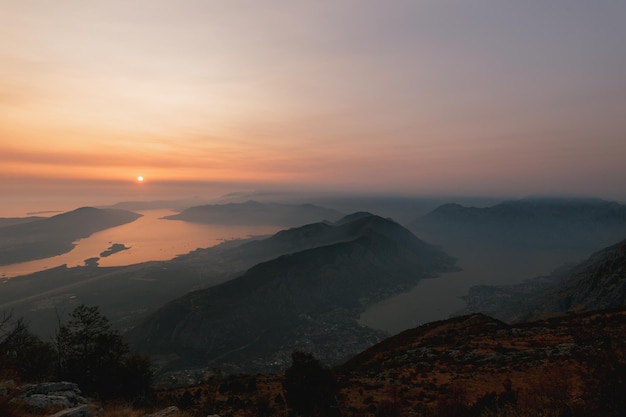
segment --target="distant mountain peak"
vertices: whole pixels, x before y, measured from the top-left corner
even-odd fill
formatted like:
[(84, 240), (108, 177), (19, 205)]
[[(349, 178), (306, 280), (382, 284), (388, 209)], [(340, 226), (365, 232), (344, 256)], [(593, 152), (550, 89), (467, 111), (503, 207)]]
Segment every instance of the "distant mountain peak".
[(74, 212), (85, 212), (89, 211), (90, 212), (95, 212), (99, 210), (91, 206), (85, 206), (77, 208), (76, 209), (69, 212), (69, 213)]
[(345, 216), (336, 222), (336, 224), (340, 225), (349, 223), (361, 219), (375, 216), (374, 214), (364, 211), (360, 211), (362, 212), (356, 212)]
[(264, 204), (256, 200), (251, 200), (248, 200), (242, 203), (228, 203), (225, 205), (240, 205), (238, 204), (245, 205), (255, 207), (260, 207), (264, 205)]
[(114, 210), (112, 209), (100, 209), (89, 206), (83, 206), (85, 207), (80, 207), (70, 211), (57, 214), (48, 218), (51, 219), (69, 217), (80, 215), (80, 216), (96, 214), (97, 213), (103, 213), (107, 210)]
[(576, 203), (597, 204), (601, 204), (610, 203), (610, 201), (603, 199), (595, 197), (587, 197), (565, 196), (553, 196), (531, 195), (532, 196), (527, 196), (518, 200), (506, 200), (509, 202), (516, 202), (520, 203), (529, 202), (547, 203), (568, 204)]

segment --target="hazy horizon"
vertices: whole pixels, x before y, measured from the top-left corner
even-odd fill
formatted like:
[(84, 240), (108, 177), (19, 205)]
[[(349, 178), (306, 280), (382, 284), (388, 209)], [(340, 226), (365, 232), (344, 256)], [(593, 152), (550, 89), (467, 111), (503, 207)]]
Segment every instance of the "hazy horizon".
[[(49, 216), (87, 206), (96, 207), (105, 207), (126, 202), (137, 202), (180, 201), (184, 204), (176, 204), (180, 209), (196, 205), (211, 204), (220, 204), (252, 200), (292, 204), (311, 203), (325, 206), (330, 202), (345, 203), (355, 211), (368, 210), (367, 202), (361, 208), (359, 201), (379, 201), (402, 202), (405, 207), (412, 201), (430, 201), (437, 202), (432, 208), (439, 204), (450, 203), (473, 206), (493, 205), (499, 201), (516, 200), (527, 198), (570, 198), (577, 199), (596, 198), (626, 204), (626, 198), (613, 198), (609, 195), (555, 193), (551, 194), (469, 194), (462, 193), (454, 194), (442, 193), (416, 194), (358, 190), (349, 190), (317, 189), (305, 190), (292, 188), (258, 188), (243, 185), (234, 189), (224, 185), (194, 183), (175, 184), (124, 184), (106, 183), (102, 184), (80, 181), (62, 185), (57, 183), (52, 188), (35, 191), (31, 191), (27, 188), (14, 193), (7, 192), (3, 193), (3, 203), (0, 209), (0, 217), (22, 217), (34, 215)], [(425, 213), (416, 209), (414, 217)], [(390, 213), (373, 213), (386, 216)]]
[(186, 1), (83, 2), (74, 0), (17, 2), (0, 0), (0, 191), (6, 211), (18, 201), (65, 202), (82, 195), (85, 205), (136, 199), (213, 197), (232, 192), (267, 190), (330, 193), (405, 195), (474, 195), (512, 197), (532, 195), (577, 195), (626, 200), (626, 139), (626, 77), (626, 2), (573, 0), (514, 2), (479, 1), (319, 2), (268, 1), (261, 4), (249, 2)]

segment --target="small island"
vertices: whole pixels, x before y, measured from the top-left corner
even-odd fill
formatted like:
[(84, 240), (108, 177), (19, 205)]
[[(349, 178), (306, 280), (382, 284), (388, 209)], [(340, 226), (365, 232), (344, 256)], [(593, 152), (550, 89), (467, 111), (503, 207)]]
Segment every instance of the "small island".
[(100, 257), (107, 257), (111, 255), (121, 251), (130, 249), (130, 247), (127, 247), (123, 244), (118, 243), (114, 243), (106, 250), (100, 253)]
[(98, 262), (100, 258), (98, 257), (90, 257), (92, 258), (85, 259), (84, 262), (85, 266), (88, 267), (97, 267), (99, 266)]

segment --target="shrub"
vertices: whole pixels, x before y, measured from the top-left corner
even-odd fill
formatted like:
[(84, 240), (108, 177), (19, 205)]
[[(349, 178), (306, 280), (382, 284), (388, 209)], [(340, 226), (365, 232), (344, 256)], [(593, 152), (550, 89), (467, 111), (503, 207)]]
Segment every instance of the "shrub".
[(98, 311), (98, 307), (89, 307), (82, 305), (76, 308), (70, 315), (70, 321), (66, 324), (59, 327), (55, 340), (58, 358), (58, 377), (78, 383), (85, 393), (98, 395), (103, 399), (134, 399), (148, 393), (152, 377), (149, 360), (139, 355), (130, 355), (128, 347), (119, 333), (111, 329), (110, 321)]
[(338, 415), (338, 411), (336, 399), (337, 385), (334, 375), (309, 353), (294, 350), (292, 354), (292, 364), (285, 372), (283, 384), (287, 404), (295, 414), (306, 416), (317, 414), (328, 416)]

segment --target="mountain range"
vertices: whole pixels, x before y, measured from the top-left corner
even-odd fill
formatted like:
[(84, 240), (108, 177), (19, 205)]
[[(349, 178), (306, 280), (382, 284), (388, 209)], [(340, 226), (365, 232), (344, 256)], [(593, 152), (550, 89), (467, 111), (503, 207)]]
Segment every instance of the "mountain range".
[(599, 199), (571, 198), (527, 198), (519, 200), (505, 201), (490, 207), (466, 207), (453, 203), (442, 205), (426, 215), (412, 221), (407, 227), (414, 232), (443, 239), (488, 243), (495, 246), (505, 244), (520, 250), (531, 248), (535, 250), (584, 251), (588, 253), (613, 243), (626, 236), (626, 205)]
[(454, 269), (454, 260), (440, 250), (422, 241), (394, 221), (366, 213), (355, 213), (333, 224), (324, 222), (283, 231), (268, 239), (246, 244), (263, 248), (285, 248), (285, 255), (257, 264), (238, 277), (222, 284), (191, 293), (164, 306), (128, 334), (128, 339), (132, 347), (140, 351), (168, 359), (168, 369), (187, 367), (221, 368), (231, 372), (277, 371), (285, 367), (294, 349), (305, 349), (314, 352), (327, 364), (346, 358), (381, 339), (381, 334), (358, 324), (359, 313), (369, 304), (413, 287), (420, 279), (436, 277), (437, 273)]

